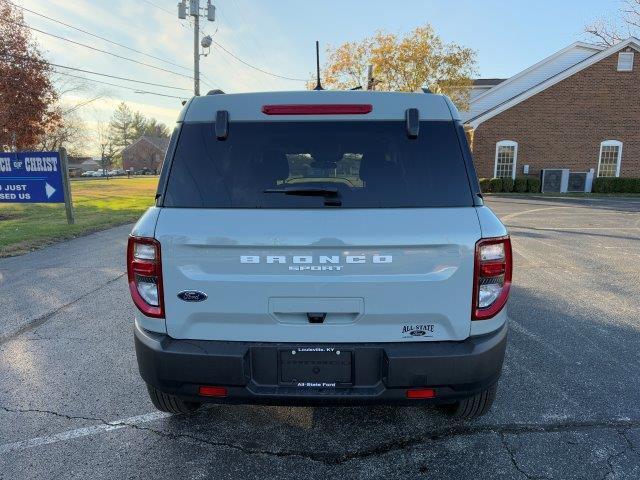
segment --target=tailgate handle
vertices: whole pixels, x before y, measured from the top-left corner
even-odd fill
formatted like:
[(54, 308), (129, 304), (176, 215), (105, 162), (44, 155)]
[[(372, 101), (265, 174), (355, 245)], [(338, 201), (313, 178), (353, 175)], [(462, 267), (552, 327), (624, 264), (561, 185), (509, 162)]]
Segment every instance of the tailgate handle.
[(350, 324), (358, 320), (364, 312), (364, 298), (341, 297), (270, 297), (269, 302), (269, 313), (278, 323), (303, 325), (318, 324), (330, 325), (343, 324)]
[(320, 313), (313, 313), (309, 312), (308, 311), (307, 316), (309, 323), (316, 324), (324, 323), (327, 314), (326, 312)]

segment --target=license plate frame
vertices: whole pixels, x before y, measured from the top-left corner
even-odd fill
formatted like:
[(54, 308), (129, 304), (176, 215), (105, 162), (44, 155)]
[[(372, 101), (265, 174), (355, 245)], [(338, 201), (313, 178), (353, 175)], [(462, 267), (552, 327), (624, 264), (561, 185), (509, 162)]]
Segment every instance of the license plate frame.
[(304, 388), (328, 388), (349, 387), (353, 386), (354, 370), (353, 351), (341, 349), (337, 347), (314, 347), (295, 347), (278, 350), (278, 376), (279, 384), (285, 386), (292, 386)]

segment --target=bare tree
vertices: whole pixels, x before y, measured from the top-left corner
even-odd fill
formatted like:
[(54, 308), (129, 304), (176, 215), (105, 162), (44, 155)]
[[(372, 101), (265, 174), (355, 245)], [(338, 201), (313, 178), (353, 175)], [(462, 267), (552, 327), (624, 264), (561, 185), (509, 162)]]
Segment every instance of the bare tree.
[(585, 32), (596, 39), (596, 43), (605, 46), (611, 46), (631, 36), (640, 36), (640, 0), (624, 0), (615, 19), (602, 18), (595, 21), (585, 27)]
[(39, 138), (37, 149), (44, 151), (57, 151), (63, 146), (67, 149), (70, 155), (79, 156), (86, 154), (86, 147), (90, 136), (85, 123), (77, 111), (67, 109), (57, 106), (56, 109), (61, 120), (43, 133)]
[(96, 130), (96, 139), (100, 151), (101, 161), (101, 168), (108, 170), (115, 162), (118, 151), (118, 147), (113, 142), (112, 133), (109, 125), (99, 121)]
[(86, 149), (90, 139), (90, 135), (85, 122), (80, 114), (83, 107), (101, 98), (102, 94), (96, 94), (90, 99), (83, 99), (77, 95), (91, 93), (90, 85), (83, 79), (54, 73), (52, 77), (58, 100), (53, 108), (59, 121), (49, 123), (38, 139), (37, 148), (46, 151), (56, 151), (62, 146), (66, 147), (70, 154), (74, 156), (82, 156), (86, 154)]

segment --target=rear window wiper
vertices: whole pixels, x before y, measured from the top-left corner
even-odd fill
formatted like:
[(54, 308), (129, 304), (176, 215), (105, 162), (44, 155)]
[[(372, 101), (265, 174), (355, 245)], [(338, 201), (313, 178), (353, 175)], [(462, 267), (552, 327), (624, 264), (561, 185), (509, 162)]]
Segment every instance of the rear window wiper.
[(288, 186), (283, 188), (272, 188), (263, 190), (263, 193), (280, 193), (288, 195), (313, 196), (338, 196), (338, 187), (312, 187), (292, 186)]
[(272, 188), (263, 190), (263, 193), (279, 193), (287, 195), (310, 196), (320, 196), (325, 197), (325, 205), (330, 206), (340, 206), (342, 202), (336, 197), (339, 197), (339, 191), (337, 187), (314, 187), (292, 186), (287, 186), (283, 188)]

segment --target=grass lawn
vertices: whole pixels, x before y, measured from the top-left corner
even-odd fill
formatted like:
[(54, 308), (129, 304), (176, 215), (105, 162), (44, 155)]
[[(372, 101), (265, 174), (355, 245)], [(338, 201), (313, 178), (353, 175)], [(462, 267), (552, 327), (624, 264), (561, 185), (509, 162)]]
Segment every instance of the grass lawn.
[(0, 203), (0, 257), (20, 254), (54, 242), (114, 226), (136, 221), (141, 214), (153, 203), (158, 180), (157, 176), (156, 177), (126, 178), (86, 180), (71, 180), (71, 186), (75, 215), (75, 225), (67, 225), (64, 204), (22, 204)]

